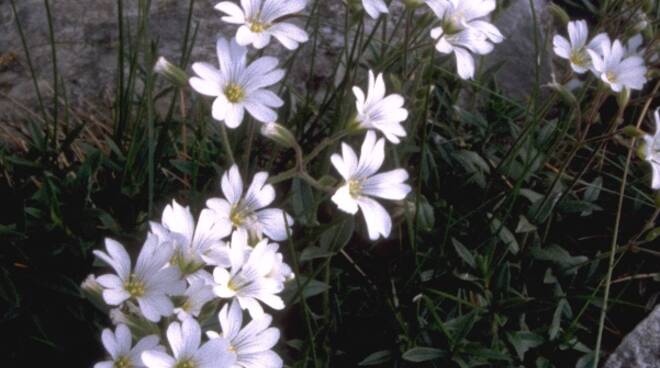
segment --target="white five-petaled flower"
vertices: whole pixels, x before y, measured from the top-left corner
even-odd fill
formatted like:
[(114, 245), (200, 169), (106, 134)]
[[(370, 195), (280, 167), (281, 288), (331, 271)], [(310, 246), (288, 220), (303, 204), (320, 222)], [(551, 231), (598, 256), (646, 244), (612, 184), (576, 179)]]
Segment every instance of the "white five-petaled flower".
[(366, 222), (368, 233), (371, 240), (376, 240), (381, 236), (388, 237), (391, 231), (391, 219), (384, 207), (370, 197), (377, 197), (392, 200), (403, 200), (411, 190), (410, 186), (404, 183), (408, 178), (408, 173), (403, 169), (397, 169), (377, 174), (376, 173), (382, 165), (384, 160), (384, 146), (385, 142), (383, 138), (376, 140), (376, 134), (370, 130), (367, 134), (361, 148), (359, 160), (351, 147), (342, 142), (342, 155), (333, 154), (331, 160), (334, 166), (344, 180), (344, 184), (337, 190), (332, 199), (341, 210), (354, 215), (361, 209)]
[(283, 106), (283, 101), (274, 93), (266, 88), (280, 81), (284, 75), (284, 70), (277, 69), (278, 61), (275, 57), (262, 57), (247, 65), (246, 57), (247, 49), (239, 44), (233, 39), (230, 44), (225, 38), (219, 38), (217, 42), (217, 52), (219, 60), (219, 70), (207, 63), (194, 63), (192, 67), (194, 72), (199, 76), (190, 79), (190, 85), (199, 93), (207, 96), (216, 97), (212, 106), (212, 117), (219, 121), (224, 121), (229, 128), (236, 128), (242, 123), (246, 109), (256, 120), (265, 123), (274, 122), (277, 118), (277, 113), (272, 109)]
[(209, 340), (203, 344), (201, 342), (202, 333), (198, 322), (192, 318), (188, 318), (181, 323), (177, 322), (172, 322), (167, 329), (167, 337), (173, 356), (159, 350), (149, 350), (142, 353), (142, 359), (146, 367), (151, 368), (209, 368), (230, 367), (235, 361), (236, 357), (235, 353), (231, 351), (228, 341), (221, 337)]
[(117, 274), (106, 274), (97, 278), (98, 283), (104, 287), (103, 298), (110, 305), (119, 305), (129, 299), (136, 300), (144, 317), (153, 322), (158, 322), (162, 316), (168, 316), (172, 314), (174, 307), (169, 295), (179, 295), (185, 291), (185, 282), (181, 278), (180, 271), (175, 267), (164, 267), (173, 255), (173, 247), (168, 243), (159, 243), (156, 235), (149, 234), (138, 257), (135, 268), (131, 271), (131, 261), (129, 255), (121, 244), (111, 239), (106, 239), (106, 252), (94, 251), (95, 255), (113, 268)]
[(223, 246), (221, 239), (229, 235), (231, 230), (226, 227), (218, 225), (214, 222), (215, 215), (213, 211), (206, 209), (202, 210), (196, 225), (189, 207), (183, 207), (173, 200), (171, 204), (166, 206), (162, 215), (162, 224), (151, 222), (151, 231), (158, 236), (161, 242), (165, 241), (170, 242), (174, 245), (174, 254), (170, 262), (179, 267), (183, 274), (188, 275), (200, 269), (205, 265), (204, 258), (214, 252), (214, 248)]
[(191, 317), (198, 317), (201, 312), (204, 305), (213, 299), (215, 296), (211, 285), (201, 278), (197, 278), (192, 280), (183, 295), (181, 305), (175, 308), (174, 311), (177, 315), (178, 319), (182, 321)]
[(216, 9), (226, 14), (221, 20), (229, 23), (242, 25), (237, 29), (236, 38), (238, 44), (245, 46), (251, 44), (258, 49), (264, 48), (270, 41), (271, 37), (275, 37), (283, 46), (290, 50), (298, 48), (299, 44), (308, 41), (308, 34), (302, 29), (290, 23), (281, 20), (285, 17), (300, 12), (305, 8), (307, 0), (241, 0), (242, 9), (232, 1), (223, 1), (216, 5)]
[(293, 226), (293, 219), (281, 209), (265, 208), (273, 202), (276, 194), (272, 185), (266, 183), (269, 175), (265, 172), (259, 172), (255, 174), (251, 183), (243, 196), (243, 182), (237, 166), (233, 165), (230, 169), (223, 174), (221, 181), (221, 188), (226, 199), (218, 198), (212, 198), (207, 201), (207, 206), (215, 212), (215, 218), (217, 225), (226, 229), (242, 232), (254, 239), (260, 239), (264, 234), (271, 239), (277, 241), (285, 240), (289, 231), (286, 225)]
[(237, 359), (232, 368), (260, 368), (264, 367), (273, 368), (281, 368), (283, 365), (283, 361), (272, 349), (276, 344), (280, 336), (280, 332), (277, 328), (269, 327), (272, 321), (272, 317), (265, 313), (261, 318), (253, 320), (243, 327), (243, 313), (237, 302), (231, 302), (224, 305), (218, 316), (221, 329), (221, 335), (213, 331), (206, 332), (210, 339), (217, 338), (221, 336), (229, 341), (231, 349), (236, 352)]
[(268, 276), (273, 268), (274, 250), (269, 245), (267, 239), (263, 239), (253, 248), (248, 247), (246, 235), (235, 231), (232, 237), (230, 250), (231, 266), (229, 271), (221, 267), (216, 267), (213, 273), (215, 284), (213, 290), (216, 295), (222, 298), (229, 299), (235, 298), (242, 309), (247, 309), (253, 319), (262, 318), (264, 311), (259, 301), (279, 311), (285, 307), (282, 299), (276, 295), (284, 289), (283, 283)]
[(652, 183), (651, 185), (652, 189), (656, 190), (660, 189), (660, 108), (654, 112), (655, 124), (655, 132), (653, 136), (647, 134), (643, 138), (645, 142), (645, 160), (650, 163), (652, 170)]
[(553, 49), (555, 54), (561, 58), (569, 60), (572, 68), (576, 73), (583, 73), (589, 70), (591, 66), (591, 58), (587, 50), (590, 49), (595, 50), (599, 48), (601, 43), (608, 38), (604, 32), (597, 35), (587, 43), (589, 32), (586, 20), (570, 21), (567, 25), (569, 40), (559, 35), (555, 35), (553, 39)]
[(645, 76), (647, 69), (642, 58), (636, 55), (626, 56), (626, 50), (619, 40), (612, 42), (607, 37), (599, 46), (598, 51), (589, 49), (586, 50), (591, 56), (594, 73), (615, 92), (619, 92), (626, 88), (633, 90), (640, 90), (646, 82)]
[(362, 0), (362, 4), (364, 9), (369, 16), (373, 19), (377, 19), (381, 13), (385, 14), (389, 13), (388, 7), (383, 0)]
[(475, 61), (472, 54), (484, 55), (490, 53), (494, 48), (493, 44), (502, 42), (504, 37), (496, 27), (483, 18), (488, 15), (496, 8), (495, 0), (424, 0), (441, 21), (441, 25), (431, 30), (431, 36), (436, 42), (436, 49), (443, 54), (455, 53), (458, 74), (463, 79), (473, 79), (475, 70)]
[(131, 333), (128, 327), (123, 324), (119, 324), (114, 333), (109, 329), (104, 329), (102, 333), (102, 342), (107, 352), (110, 354), (111, 360), (99, 362), (94, 365), (94, 368), (106, 368), (129, 367), (140, 368), (145, 367), (141, 359), (141, 352), (148, 350), (156, 350), (159, 342), (158, 336), (154, 335), (147, 336), (141, 339), (133, 347)]
[(390, 142), (397, 144), (400, 142), (400, 137), (406, 137), (406, 132), (400, 124), (408, 117), (408, 111), (403, 107), (404, 101), (403, 97), (398, 94), (393, 94), (385, 96), (386, 90), (382, 73), (375, 77), (374, 74), (370, 69), (369, 74), (369, 82), (367, 95), (357, 86), (353, 87), (353, 92), (356, 98), (357, 115), (356, 120), (360, 127), (366, 129), (375, 129), (381, 131)]

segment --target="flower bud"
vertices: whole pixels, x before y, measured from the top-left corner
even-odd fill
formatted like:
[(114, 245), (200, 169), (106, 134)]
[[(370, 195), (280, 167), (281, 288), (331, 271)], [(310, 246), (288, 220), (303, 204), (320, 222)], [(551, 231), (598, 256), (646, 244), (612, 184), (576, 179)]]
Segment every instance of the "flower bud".
[(570, 22), (570, 18), (564, 9), (559, 6), (556, 4), (551, 2), (549, 6), (549, 9), (550, 13), (560, 21), (562, 25), (566, 25)]
[(634, 138), (639, 138), (643, 137), (646, 133), (640, 129), (632, 125), (627, 125), (629, 126), (624, 127), (622, 131), (627, 137)]
[(138, 307), (131, 303), (126, 303), (127, 313), (118, 308), (112, 309), (109, 314), (110, 318), (115, 325), (124, 324), (137, 336), (160, 335), (161, 332), (158, 325), (143, 318)]
[(98, 309), (104, 312), (108, 310), (108, 307), (104, 300), (102, 296), (103, 291), (103, 287), (99, 284), (94, 275), (90, 274), (87, 277), (80, 286), (83, 296), (87, 299)]
[(260, 131), (263, 136), (286, 148), (290, 148), (298, 146), (297, 140), (295, 138), (292, 132), (285, 127), (275, 122), (271, 122), (262, 125)]
[(641, 142), (637, 148), (636, 153), (637, 157), (642, 160), (645, 160), (646, 158), (647, 147), (645, 142)]
[(187, 85), (189, 77), (182, 69), (175, 65), (169, 62), (168, 60), (161, 56), (156, 63), (154, 67), (154, 72), (161, 75), (171, 83), (176, 86), (183, 87)]
[(619, 108), (623, 109), (628, 103), (630, 99), (630, 93), (631, 95), (630, 89), (626, 88), (625, 88), (618, 94), (617, 95), (617, 101)]
[(562, 100), (571, 106), (577, 106), (577, 100), (575, 96), (566, 86), (562, 85), (554, 79), (554, 74), (553, 76), (553, 81), (547, 84), (547, 86), (556, 91), (559, 95)]
[(412, 10), (416, 9), (420, 7), (424, 4), (424, 1), (422, 0), (403, 0), (403, 2), (406, 8), (410, 10)]

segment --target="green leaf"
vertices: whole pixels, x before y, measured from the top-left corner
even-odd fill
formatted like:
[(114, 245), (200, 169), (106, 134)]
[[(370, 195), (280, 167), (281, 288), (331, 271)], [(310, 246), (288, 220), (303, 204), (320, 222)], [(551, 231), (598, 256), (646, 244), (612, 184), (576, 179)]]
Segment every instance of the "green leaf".
[(512, 254), (517, 254), (520, 248), (517, 240), (514, 235), (507, 227), (503, 225), (499, 219), (491, 217), (493, 216), (488, 213), (488, 217), (491, 218), (490, 227), (491, 225), (491, 231), (497, 235), (503, 243), (507, 245)]
[(310, 260), (322, 258), (326, 258), (334, 255), (334, 253), (312, 245), (310, 245), (303, 250), (300, 256), (300, 263), (305, 262)]
[(464, 245), (454, 238), (452, 238), (452, 243), (458, 255), (472, 268), (476, 268), (476, 264), (474, 256), (472, 254)]
[(440, 358), (447, 356), (447, 352), (443, 350), (435, 348), (425, 347), (415, 347), (405, 352), (402, 356), (404, 360), (412, 362), (422, 362), (434, 360)]
[(535, 246), (531, 249), (530, 253), (532, 257), (538, 260), (549, 261), (558, 265), (563, 273), (569, 274), (573, 274), (577, 272), (578, 266), (584, 263), (589, 259), (585, 256), (571, 256), (569, 252), (556, 244), (551, 244), (550, 246), (543, 248), (539, 246)]
[(511, 333), (506, 332), (507, 339), (513, 346), (520, 360), (524, 360), (524, 356), (526, 352), (530, 349), (537, 347), (544, 343), (545, 339), (543, 337), (536, 334), (530, 331), (518, 331)]
[(373, 353), (369, 355), (359, 363), (358, 362), (358, 366), (369, 366), (382, 364), (391, 361), (391, 352), (388, 350), (383, 350), (379, 351)]

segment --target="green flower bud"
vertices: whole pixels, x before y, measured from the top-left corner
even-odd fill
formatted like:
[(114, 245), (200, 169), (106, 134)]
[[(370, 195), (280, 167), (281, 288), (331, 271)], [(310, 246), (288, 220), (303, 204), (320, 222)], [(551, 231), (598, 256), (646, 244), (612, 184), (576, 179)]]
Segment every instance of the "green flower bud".
[(284, 147), (289, 148), (298, 146), (297, 140), (295, 138), (292, 132), (285, 127), (277, 123), (273, 122), (269, 123), (263, 124), (260, 130), (261, 134), (265, 137), (272, 140), (276, 143)]
[(639, 138), (643, 137), (646, 133), (640, 129), (632, 125), (627, 125), (629, 126), (624, 127), (622, 131), (627, 136), (631, 138)]
[(94, 306), (100, 310), (105, 312), (109, 309), (102, 296), (103, 291), (103, 287), (98, 283), (94, 275), (89, 274), (80, 286), (83, 296), (91, 302)]
[(187, 85), (189, 77), (182, 69), (175, 65), (171, 63), (166, 59), (164, 57), (160, 57), (154, 67), (154, 72), (161, 75), (171, 83), (176, 86), (183, 87)]
[(564, 9), (554, 3), (550, 3), (549, 8), (550, 13), (560, 21), (562, 25), (566, 26), (570, 21), (570, 18)]

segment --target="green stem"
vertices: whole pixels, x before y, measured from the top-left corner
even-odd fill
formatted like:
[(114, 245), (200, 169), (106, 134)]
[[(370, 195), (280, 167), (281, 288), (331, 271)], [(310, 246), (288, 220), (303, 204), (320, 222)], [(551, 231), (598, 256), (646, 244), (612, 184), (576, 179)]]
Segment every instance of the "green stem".
[(230, 141), (227, 132), (226, 128), (223, 122), (220, 123), (220, 128), (221, 138), (223, 145), (226, 154), (229, 159), (230, 164), (235, 164), (235, 159), (232, 150)]

